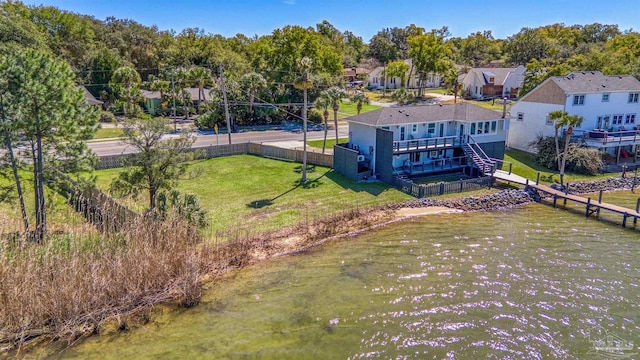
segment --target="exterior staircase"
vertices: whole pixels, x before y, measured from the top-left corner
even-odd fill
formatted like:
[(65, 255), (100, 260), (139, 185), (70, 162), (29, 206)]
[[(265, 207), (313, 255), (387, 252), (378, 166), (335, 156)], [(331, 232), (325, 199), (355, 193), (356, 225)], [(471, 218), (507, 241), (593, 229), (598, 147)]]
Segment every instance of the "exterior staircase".
[(491, 175), (495, 172), (496, 168), (496, 160), (489, 157), (475, 141), (469, 136), (469, 141), (463, 146), (463, 150), (468, 159), (478, 168), (483, 175)]

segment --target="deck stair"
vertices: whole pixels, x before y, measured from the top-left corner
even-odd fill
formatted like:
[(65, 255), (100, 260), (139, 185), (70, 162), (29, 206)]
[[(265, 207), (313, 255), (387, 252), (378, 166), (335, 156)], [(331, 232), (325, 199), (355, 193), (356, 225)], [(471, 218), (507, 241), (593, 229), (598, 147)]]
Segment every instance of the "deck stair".
[(484, 175), (490, 175), (494, 173), (496, 169), (496, 160), (489, 157), (475, 141), (469, 136), (469, 141), (463, 146), (463, 150), (465, 154), (480, 171)]

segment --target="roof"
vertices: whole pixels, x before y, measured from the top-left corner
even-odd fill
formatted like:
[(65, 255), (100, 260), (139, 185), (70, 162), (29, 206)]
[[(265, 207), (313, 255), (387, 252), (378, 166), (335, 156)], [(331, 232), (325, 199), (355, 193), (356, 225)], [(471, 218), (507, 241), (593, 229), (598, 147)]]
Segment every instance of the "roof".
[(104, 102), (97, 99), (90, 93), (86, 87), (82, 86), (83, 92), (84, 92), (84, 96), (86, 100), (88, 105), (102, 105), (103, 103)]
[(368, 74), (372, 71), (368, 69), (360, 67), (355, 68), (356, 72), (355, 75), (353, 69), (354, 68), (345, 67), (343, 71), (344, 71), (344, 76), (352, 76), (362, 74)]
[[(158, 91), (141, 90), (142, 95), (146, 99), (160, 99), (162, 94)], [(199, 88), (189, 87), (191, 88), (184, 88), (184, 90), (188, 92), (190, 96), (192, 101), (197, 101), (198, 99)], [(212, 99), (209, 93), (210, 89), (204, 88), (204, 100), (208, 101)]]
[(565, 76), (557, 76), (549, 78), (556, 84), (566, 93), (594, 93), (622, 91), (640, 91), (640, 82), (634, 77), (630, 75), (617, 75), (605, 76), (599, 71), (575, 71)]
[(363, 124), (371, 126), (383, 126), (405, 124), (410, 124), (441, 121), (464, 121), (468, 122), (475, 121), (494, 120), (502, 117), (502, 113), (491, 110), (469, 103), (463, 103), (440, 105), (428, 105), (404, 107), (398, 107), (382, 108), (362, 114), (349, 117), (346, 120), (350, 122)]
[[(489, 77), (492, 76), (495, 78), (493, 84), (503, 84), (507, 77), (516, 70), (516, 66), (511, 68), (471, 68), (466, 75), (476, 74), (478, 79), (482, 79), (484, 85), (489, 85)], [(463, 78), (459, 80), (465, 80)]]

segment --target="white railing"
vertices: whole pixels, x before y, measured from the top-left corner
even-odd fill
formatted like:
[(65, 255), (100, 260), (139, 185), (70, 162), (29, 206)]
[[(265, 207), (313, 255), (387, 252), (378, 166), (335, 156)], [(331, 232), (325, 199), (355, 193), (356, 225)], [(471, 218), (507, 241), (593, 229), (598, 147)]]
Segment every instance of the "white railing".
[(461, 145), (459, 136), (446, 136), (448, 137), (425, 138), (415, 139), (396, 141), (393, 142), (393, 153), (402, 152), (416, 150), (435, 150), (454, 147)]

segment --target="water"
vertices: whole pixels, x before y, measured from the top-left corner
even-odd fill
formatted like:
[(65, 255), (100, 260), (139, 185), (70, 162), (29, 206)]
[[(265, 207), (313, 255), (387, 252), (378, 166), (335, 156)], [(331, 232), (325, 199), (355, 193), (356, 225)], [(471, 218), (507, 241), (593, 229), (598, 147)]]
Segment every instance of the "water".
[[(535, 204), (524, 208), (502, 212), (440, 215), (417, 218), (316, 249), (310, 253), (272, 260), (235, 272), (208, 290), (200, 306), (157, 316), (151, 324), (131, 331), (110, 336), (97, 336), (61, 352), (49, 353), (52, 357), (100, 359), (143, 358), (262, 358), (285, 359), (329, 358), (348, 359), (375, 358), (476, 359), (485, 358), (537, 359), (556, 358), (598, 358), (592, 341), (604, 339), (607, 332), (634, 344), (635, 349), (640, 345), (640, 236), (637, 230), (623, 229), (617, 224), (588, 220), (580, 215), (542, 205)], [(632, 194), (608, 195), (608, 202), (616, 195), (625, 200)]]

